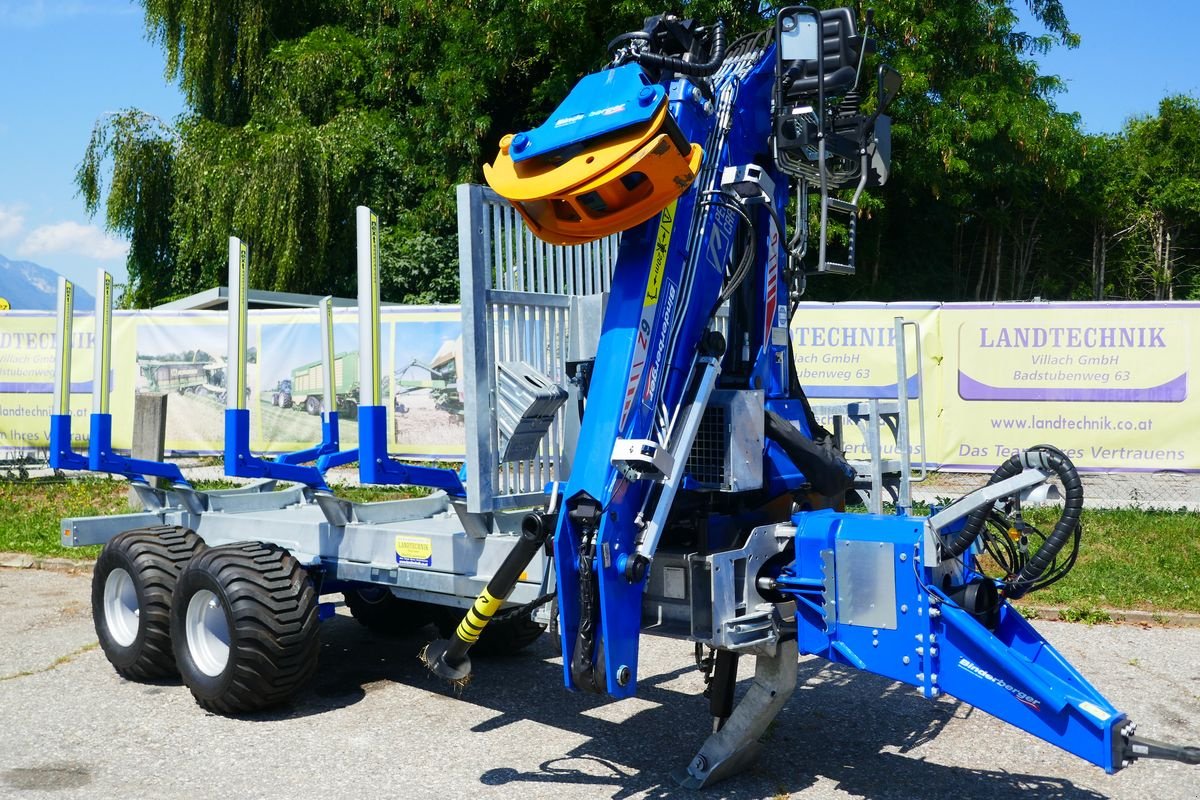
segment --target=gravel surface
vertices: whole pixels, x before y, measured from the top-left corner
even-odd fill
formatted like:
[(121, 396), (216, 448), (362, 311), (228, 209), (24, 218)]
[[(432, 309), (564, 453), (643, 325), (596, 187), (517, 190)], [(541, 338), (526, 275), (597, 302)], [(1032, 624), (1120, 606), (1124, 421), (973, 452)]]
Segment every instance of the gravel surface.
[[(415, 657), (432, 632), (406, 640), (375, 639), (343, 613), (323, 625), (322, 663), (316, 680), (290, 707), (233, 720), (203, 712), (179, 683), (137, 684), (119, 679), (96, 645), (90, 617), (90, 577), (38, 571), (0, 570), (0, 796), (26, 798), (275, 798), (323, 796), (338, 798), (610, 798), (699, 796), (677, 788), (669, 775), (693, 756), (710, 724), (688, 643), (644, 637), (639, 697), (618, 702), (564, 691), (553, 642), (546, 636), (519, 657), (477, 661), (474, 681), (458, 696), (426, 674)], [(1200, 796), (1200, 768), (1144, 761), (1112, 776), (950, 698), (932, 703), (889, 681), (806, 657), (800, 664), (800, 685), (768, 736), (761, 759), (750, 771), (702, 793), (704, 797), (765, 798), (1143, 798), (1193, 800)], [(1037, 623), (1053, 644), (1138, 724), (1140, 734), (1200, 743), (1200, 629)]]

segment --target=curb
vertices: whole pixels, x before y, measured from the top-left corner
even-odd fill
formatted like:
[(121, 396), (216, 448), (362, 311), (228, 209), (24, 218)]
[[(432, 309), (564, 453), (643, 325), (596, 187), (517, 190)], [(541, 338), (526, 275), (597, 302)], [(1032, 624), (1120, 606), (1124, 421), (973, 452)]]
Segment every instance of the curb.
[(0, 552), (0, 569), (42, 570), (72, 574), (77, 574), (89, 572), (94, 568), (95, 560), (78, 560), (60, 557), (41, 557), (22, 553)]
[(1129, 610), (1105, 608), (1090, 608), (1084, 610), (1085, 615), (1096, 615), (1091, 620), (1079, 617), (1080, 609), (1067, 606), (1042, 606), (1021, 604), (1016, 606), (1019, 611), (1034, 614), (1031, 621), (1052, 621), (1081, 622), (1085, 624), (1129, 624), (1168, 627), (1182, 627), (1195, 628), (1200, 627), (1200, 614), (1187, 612), (1169, 611), (1156, 612), (1140, 610)]

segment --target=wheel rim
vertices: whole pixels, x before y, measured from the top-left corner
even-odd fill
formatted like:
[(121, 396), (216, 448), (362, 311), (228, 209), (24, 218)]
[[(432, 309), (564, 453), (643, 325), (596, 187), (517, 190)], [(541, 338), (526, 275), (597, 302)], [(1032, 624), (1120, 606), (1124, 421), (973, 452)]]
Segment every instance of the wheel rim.
[(109, 635), (122, 647), (129, 647), (136, 638), (139, 626), (140, 612), (135, 584), (129, 573), (122, 568), (116, 568), (109, 573), (105, 580), (104, 593), (104, 616)]
[(211, 677), (219, 676), (227, 666), (230, 650), (230, 631), (224, 610), (217, 596), (210, 590), (203, 589), (196, 592), (189, 601), (186, 616), (186, 634), (188, 649), (194, 663), (203, 673)]
[(393, 594), (384, 587), (364, 587), (357, 590), (360, 599), (364, 602), (371, 605), (379, 605), (384, 603)]

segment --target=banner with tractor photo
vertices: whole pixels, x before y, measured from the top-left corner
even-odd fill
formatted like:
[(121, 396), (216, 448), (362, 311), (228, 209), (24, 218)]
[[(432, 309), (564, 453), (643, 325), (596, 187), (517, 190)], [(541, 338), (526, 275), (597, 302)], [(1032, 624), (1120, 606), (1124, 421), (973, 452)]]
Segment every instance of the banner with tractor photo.
[[(134, 394), (150, 392), (167, 394), (166, 450), (175, 453), (221, 453), (223, 445), (227, 379), (227, 315), (223, 312), (144, 312), (119, 312), (114, 315), (112, 397), (113, 443), (119, 450), (131, 447)], [(464, 452), (462, 389), (460, 385), (461, 325), (457, 306), (402, 308), (388, 307), (383, 310), (384, 395), (390, 397), (391, 452), (401, 457), (458, 459)], [(251, 310), (247, 354), (247, 405), (251, 409), (252, 449), (268, 453), (298, 450), (320, 440), (324, 393), (320, 361), (320, 327), (316, 310)], [(55, 348), (53, 314), (31, 312), (0, 315), (0, 450), (25, 451), (46, 448)], [(357, 310), (339, 309), (334, 311), (334, 388), (343, 446), (356, 445), (359, 379)], [(86, 416), (91, 404), (92, 322), (90, 315), (79, 315), (75, 326), (72, 366), (72, 410), (82, 421), (73, 428), (78, 450), (87, 438)]]

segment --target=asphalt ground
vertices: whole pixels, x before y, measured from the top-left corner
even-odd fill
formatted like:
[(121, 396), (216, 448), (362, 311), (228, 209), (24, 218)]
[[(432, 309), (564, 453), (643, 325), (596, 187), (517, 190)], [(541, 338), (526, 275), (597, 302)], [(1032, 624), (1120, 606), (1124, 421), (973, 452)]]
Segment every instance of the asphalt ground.
[[(644, 637), (639, 697), (617, 702), (562, 689), (560, 664), (549, 636), (518, 657), (477, 661), (475, 679), (458, 695), (427, 674), (416, 658), (431, 633), (404, 640), (376, 639), (342, 613), (322, 625), (321, 666), (315, 682), (288, 707), (235, 720), (203, 712), (180, 683), (134, 684), (117, 677), (95, 643), (89, 604), (90, 576), (0, 569), (0, 797), (27, 798), (518, 798), (732, 797), (737, 798), (1135, 798), (1194, 800), (1200, 796), (1200, 768), (1146, 760), (1112, 776), (954, 700), (926, 701), (904, 686), (815, 659), (801, 659), (799, 688), (767, 735), (763, 755), (751, 770), (699, 794), (676, 788), (670, 773), (690, 760), (710, 726), (688, 643)], [(1200, 743), (1200, 629), (1039, 623), (1044, 635), (1150, 737)]]

